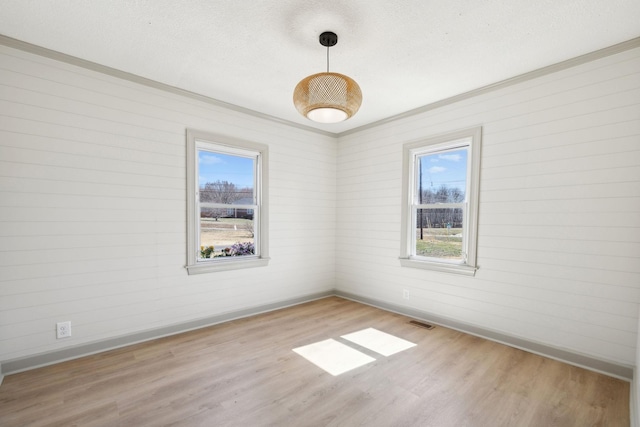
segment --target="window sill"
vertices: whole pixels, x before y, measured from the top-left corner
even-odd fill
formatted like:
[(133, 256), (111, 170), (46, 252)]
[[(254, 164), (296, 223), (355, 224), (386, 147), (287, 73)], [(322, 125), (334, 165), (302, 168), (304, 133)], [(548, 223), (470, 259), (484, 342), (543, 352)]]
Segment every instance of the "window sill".
[(477, 267), (473, 267), (468, 265), (460, 264), (441, 263), (415, 259), (413, 258), (399, 258), (402, 267), (416, 268), (441, 272), (445, 272), (470, 276), (474, 276), (477, 269)]
[(257, 258), (243, 259), (219, 260), (199, 263), (192, 265), (188, 265), (185, 267), (187, 270), (189, 275), (210, 273), (213, 272), (233, 270), (259, 267), (268, 266), (269, 258)]

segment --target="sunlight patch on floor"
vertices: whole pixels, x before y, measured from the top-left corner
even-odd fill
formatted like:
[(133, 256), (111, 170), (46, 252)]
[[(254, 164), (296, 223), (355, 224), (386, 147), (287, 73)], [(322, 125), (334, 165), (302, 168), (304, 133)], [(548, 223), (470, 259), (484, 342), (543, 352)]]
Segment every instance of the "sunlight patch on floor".
[(336, 376), (376, 360), (375, 359), (333, 339), (329, 339), (294, 349), (292, 350), (332, 375)]
[[(336, 376), (372, 362), (376, 359), (334, 339), (329, 339), (293, 349), (293, 351), (332, 375)], [(344, 339), (379, 354), (383, 356), (389, 356), (415, 346), (416, 344), (372, 328), (368, 328), (363, 330), (341, 336)]]
[(363, 330), (342, 336), (343, 338), (382, 355), (389, 356), (415, 346), (416, 344), (390, 334), (372, 328), (368, 328)]

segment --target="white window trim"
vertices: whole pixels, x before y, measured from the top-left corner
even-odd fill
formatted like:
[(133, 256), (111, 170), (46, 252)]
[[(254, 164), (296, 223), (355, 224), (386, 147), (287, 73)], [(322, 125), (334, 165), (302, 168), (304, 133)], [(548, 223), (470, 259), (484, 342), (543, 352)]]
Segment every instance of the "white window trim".
[[(473, 276), (478, 268), (477, 263), (477, 238), (478, 224), (481, 145), (482, 127), (475, 127), (404, 144), (403, 149), (402, 215), (401, 232), (401, 245), (400, 262), (403, 267), (408, 267), (461, 274)], [(414, 227), (412, 223), (413, 213), (414, 168), (415, 164), (414, 159), (416, 153), (436, 149), (455, 147), (457, 141), (471, 138), (468, 151), (468, 178), (466, 203), (467, 207), (464, 218), (466, 229), (464, 239), (466, 239), (466, 259), (462, 262), (453, 262), (445, 260), (437, 260), (433, 258), (417, 257), (413, 255), (415, 239), (411, 233), (415, 234)]]
[[(268, 145), (233, 138), (206, 132), (188, 129), (186, 137), (187, 145), (187, 261), (186, 268), (189, 275), (265, 266), (269, 263), (268, 240)], [(256, 175), (260, 185), (256, 185), (257, 207), (251, 204), (250, 207), (259, 210), (256, 238), (257, 256), (227, 257), (204, 261), (198, 261), (199, 247), (199, 231), (200, 225), (199, 210), (197, 205), (198, 183), (197, 149), (199, 142), (209, 143), (227, 148), (231, 154), (235, 148), (240, 153), (245, 150), (253, 151), (259, 154)], [(239, 205), (241, 209), (245, 205)]]

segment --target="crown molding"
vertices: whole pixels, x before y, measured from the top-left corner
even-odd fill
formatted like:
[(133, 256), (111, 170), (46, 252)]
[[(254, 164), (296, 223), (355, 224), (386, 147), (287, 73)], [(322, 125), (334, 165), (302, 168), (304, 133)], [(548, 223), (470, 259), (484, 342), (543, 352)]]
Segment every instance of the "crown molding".
[(511, 86), (587, 63), (629, 50), (640, 47), (640, 36), (633, 39), (570, 59), (510, 78), (469, 91), (414, 109), (365, 125), (336, 134), (338, 138), (350, 135), (374, 128), (386, 124), (408, 118), (445, 106), (471, 98), (493, 91), (499, 90)]
[(162, 83), (140, 76), (69, 55), (16, 39), (0, 34), (0, 45), (6, 46), (97, 72), (196, 100), (268, 121), (292, 127), (337, 139), (421, 114), (439, 108), (493, 91), (498, 90), (517, 84), (600, 59), (629, 50), (640, 47), (640, 37), (636, 38), (554, 64), (466, 92), (374, 122), (345, 131), (339, 133), (329, 132), (273, 116), (193, 92)]
[(131, 73), (123, 71), (56, 51), (26, 42), (0, 34), (0, 44), (12, 48), (72, 65), (156, 89), (175, 94), (251, 116), (264, 120), (335, 138), (336, 134), (297, 123), (226, 102), (190, 91), (166, 84)]

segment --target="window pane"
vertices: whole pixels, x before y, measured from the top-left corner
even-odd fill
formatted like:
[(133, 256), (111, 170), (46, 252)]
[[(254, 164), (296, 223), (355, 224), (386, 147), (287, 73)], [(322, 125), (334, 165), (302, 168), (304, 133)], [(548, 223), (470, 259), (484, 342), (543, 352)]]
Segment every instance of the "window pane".
[(251, 158), (208, 151), (198, 150), (198, 182), (200, 190), (200, 202), (212, 202), (228, 204), (254, 204), (254, 197), (255, 191), (254, 186), (255, 158)]
[(418, 184), (417, 193), (418, 198), (417, 203), (422, 204), (445, 203), (459, 203), (464, 201), (465, 197), (467, 177), (467, 148), (456, 149), (418, 156), (418, 175), (417, 180)]
[(255, 194), (255, 158), (245, 157), (210, 151), (200, 150), (198, 154), (198, 170), (199, 202), (203, 204), (212, 203), (227, 205), (223, 207), (200, 207), (200, 259), (224, 257), (229, 256), (243, 256), (255, 254), (255, 222), (254, 207), (256, 203)]
[(415, 253), (417, 256), (463, 261), (463, 208), (443, 208), (441, 209), (418, 209), (416, 217), (416, 244)]
[(253, 215), (238, 215), (238, 217), (225, 217), (216, 219), (215, 217), (207, 217), (209, 209), (203, 208), (201, 211), (200, 234), (201, 254), (200, 258), (213, 258), (227, 256), (238, 256), (251, 255), (255, 254), (255, 237), (254, 233), (255, 227)]

